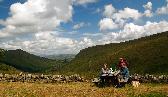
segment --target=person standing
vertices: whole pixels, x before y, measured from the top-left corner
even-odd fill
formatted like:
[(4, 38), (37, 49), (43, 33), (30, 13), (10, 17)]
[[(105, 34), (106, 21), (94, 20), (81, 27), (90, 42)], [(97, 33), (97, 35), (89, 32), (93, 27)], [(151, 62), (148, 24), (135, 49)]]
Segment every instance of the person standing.
[(124, 66), (128, 67), (128, 63), (126, 59), (124, 58), (119, 58), (119, 62), (117, 66), (119, 70), (121, 67), (121, 65), (126, 65)]

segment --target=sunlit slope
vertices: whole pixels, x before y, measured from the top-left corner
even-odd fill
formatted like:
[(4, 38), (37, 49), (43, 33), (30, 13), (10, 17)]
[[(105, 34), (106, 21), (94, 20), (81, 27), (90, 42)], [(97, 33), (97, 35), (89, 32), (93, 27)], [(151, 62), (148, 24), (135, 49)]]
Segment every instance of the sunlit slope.
[(102, 64), (106, 63), (110, 65), (113, 64), (117, 64), (118, 62), (118, 58), (120, 57), (124, 57), (128, 60), (129, 64), (129, 68), (131, 73), (139, 73), (144, 74), (142, 73), (160, 74), (160, 73), (164, 74), (164, 73), (168, 74), (168, 32), (164, 32), (162, 33), (145, 37), (138, 39), (120, 43), (114, 43), (103, 45), (99, 45), (92, 47), (87, 48), (80, 51), (80, 53), (76, 55), (75, 59), (73, 59), (69, 65), (63, 69), (63, 72), (73, 72), (85, 74), (98, 74), (102, 65)]

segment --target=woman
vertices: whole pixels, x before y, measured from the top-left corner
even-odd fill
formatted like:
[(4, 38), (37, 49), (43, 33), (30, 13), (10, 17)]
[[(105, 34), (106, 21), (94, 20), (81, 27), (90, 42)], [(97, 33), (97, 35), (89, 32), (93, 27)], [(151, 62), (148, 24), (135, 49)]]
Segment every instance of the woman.
[(100, 78), (103, 84), (106, 82), (107, 82), (108, 78), (109, 69), (107, 68), (107, 64), (105, 63), (103, 68), (101, 69), (101, 73)]
[(119, 58), (120, 62), (119, 60), (118, 67), (119, 70), (122, 66), (123, 65), (127, 67), (128, 67), (128, 63), (126, 59), (122, 58)]
[(106, 63), (102, 66), (104, 66), (101, 70), (101, 76), (104, 76), (108, 75), (109, 69), (107, 68), (107, 64)]

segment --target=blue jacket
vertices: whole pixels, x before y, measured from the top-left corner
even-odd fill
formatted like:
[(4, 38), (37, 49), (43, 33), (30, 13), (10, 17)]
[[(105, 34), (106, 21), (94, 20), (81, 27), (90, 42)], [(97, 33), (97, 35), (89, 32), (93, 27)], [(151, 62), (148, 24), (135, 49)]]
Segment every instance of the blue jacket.
[(120, 73), (122, 75), (127, 78), (129, 78), (129, 71), (127, 67), (122, 67)]

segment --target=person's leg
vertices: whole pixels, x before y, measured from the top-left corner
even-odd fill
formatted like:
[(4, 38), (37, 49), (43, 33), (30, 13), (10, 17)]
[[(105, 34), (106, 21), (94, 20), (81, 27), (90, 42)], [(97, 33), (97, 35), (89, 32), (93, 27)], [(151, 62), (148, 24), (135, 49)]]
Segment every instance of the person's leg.
[(104, 76), (100, 76), (102, 86), (103, 85), (105, 84), (105, 80)]
[(120, 87), (125, 87), (125, 85), (128, 81), (128, 78), (124, 77), (123, 77), (120, 82)]
[(121, 86), (120, 83), (120, 78), (121, 80), (120, 76), (117, 76), (116, 79), (116, 83), (115, 87), (119, 88)]
[(110, 85), (110, 76), (106, 76), (106, 83), (109, 87)]
[(118, 86), (116, 87), (122, 88), (120, 87), (125, 87), (125, 83), (126, 79), (125, 80), (123, 75), (119, 75), (118, 78)]

